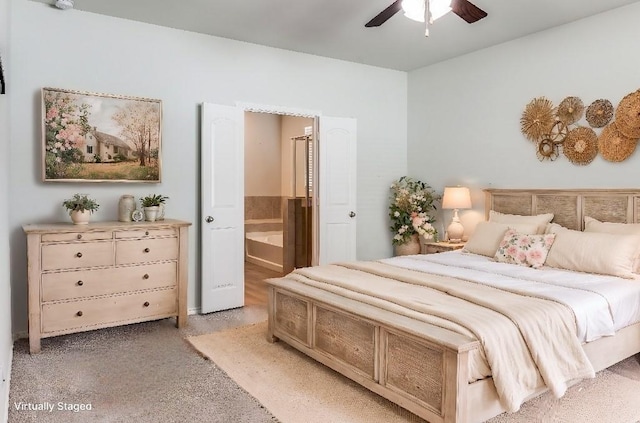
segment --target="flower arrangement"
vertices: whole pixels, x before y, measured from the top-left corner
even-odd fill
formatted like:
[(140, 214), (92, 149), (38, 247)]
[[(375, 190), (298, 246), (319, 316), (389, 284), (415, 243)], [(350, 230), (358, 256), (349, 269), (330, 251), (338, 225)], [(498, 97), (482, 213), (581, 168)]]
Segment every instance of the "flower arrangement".
[(394, 233), (393, 240), (393, 245), (400, 245), (408, 242), (412, 235), (417, 234), (429, 239), (436, 235), (437, 231), (431, 224), (436, 220), (430, 213), (436, 209), (434, 203), (441, 198), (427, 183), (404, 176), (392, 184), (390, 188), (391, 190), (389, 210), (389, 215), (391, 222), (390, 230)]

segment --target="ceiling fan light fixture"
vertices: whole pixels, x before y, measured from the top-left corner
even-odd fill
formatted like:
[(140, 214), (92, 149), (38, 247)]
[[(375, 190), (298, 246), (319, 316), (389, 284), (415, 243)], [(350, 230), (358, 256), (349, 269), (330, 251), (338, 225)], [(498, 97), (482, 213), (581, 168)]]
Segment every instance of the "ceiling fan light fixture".
[(425, 0), (403, 0), (401, 5), (404, 12), (404, 15), (408, 18), (418, 22), (425, 22)]
[(451, 4), (451, 0), (430, 0), (429, 3), (430, 19), (433, 21), (443, 16), (452, 11)]

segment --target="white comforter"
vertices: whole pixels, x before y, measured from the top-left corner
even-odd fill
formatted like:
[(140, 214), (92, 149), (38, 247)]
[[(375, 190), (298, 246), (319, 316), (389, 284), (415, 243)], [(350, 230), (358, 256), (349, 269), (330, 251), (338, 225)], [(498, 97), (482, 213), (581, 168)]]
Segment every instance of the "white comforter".
[(617, 330), (640, 321), (640, 279), (632, 280), (609, 276), (582, 273), (546, 267), (537, 269), (496, 262), (486, 257), (458, 251), (437, 254), (396, 257), (379, 261), (395, 266), (464, 279), (519, 293), (526, 293), (554, 300), (570, 307), (575, 314), (578, 338), (583, 342), (589, 342), (604, 336), (613, 335)]

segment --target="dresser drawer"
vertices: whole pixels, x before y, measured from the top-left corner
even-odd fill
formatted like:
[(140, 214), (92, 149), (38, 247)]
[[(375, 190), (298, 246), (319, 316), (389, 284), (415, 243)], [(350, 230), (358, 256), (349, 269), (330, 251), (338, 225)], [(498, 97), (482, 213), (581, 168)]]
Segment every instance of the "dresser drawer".
[(128, 292), (136, 290), (175, 286), (177, 282), (177, 263), (172, 262), (147, 265), (122, 267), (116, 268), (88, 270), (43, 274), (41, 288), (42, 302), (71, 299)]
[(84, 241), (103, 240), (107, 240), (112, 239), (112, 232), (72, 232), (68, 233), (64, 233), (42, 234), (42, 242), (72, 241)]
[(150, 237), (175, 236), (178, 235), (175, 228), (153, 228), (151, 229), (141, 229), (125, 231), (119, 231), (115, 233), (115, 237), (118, 239), (145, 238)]
[(126, 264), (166, 260), (174, 260), (178, 258), (178, 242), (177, 238), (157, 238), (155, 239), (131, 240), (122, 240), (116, 241), (116, 264)]
[(62, 303), (42, 304), (42, 333), (68, 331), (97, 325), (106, 326), (112, 323), (147, 319), (156, 316), (160, 318), (177, 314), (177, 301), (176, 288), (144, 292), (130, 295), (123, 295)]
[(105, 266), (113, 264), (113, 243), (109, 241), (98, 241), (94, 242), (77, 242), (66, 244), (48, 244), (42, 245), (42, 270), (67, 269), (98, 266)]

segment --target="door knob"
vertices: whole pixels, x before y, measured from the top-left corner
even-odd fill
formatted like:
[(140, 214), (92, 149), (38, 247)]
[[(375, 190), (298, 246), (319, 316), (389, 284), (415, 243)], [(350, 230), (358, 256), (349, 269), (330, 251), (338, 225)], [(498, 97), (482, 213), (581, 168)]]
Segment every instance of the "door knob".
[(354, 217), (356, 216), (356, 213), (352, 211), (349, 213), (349, 217), (353, 218)]
[(214, 221), (214, 218), (211, 216), (207, 216), (205, 220), (208, 223), (210, 223)]

